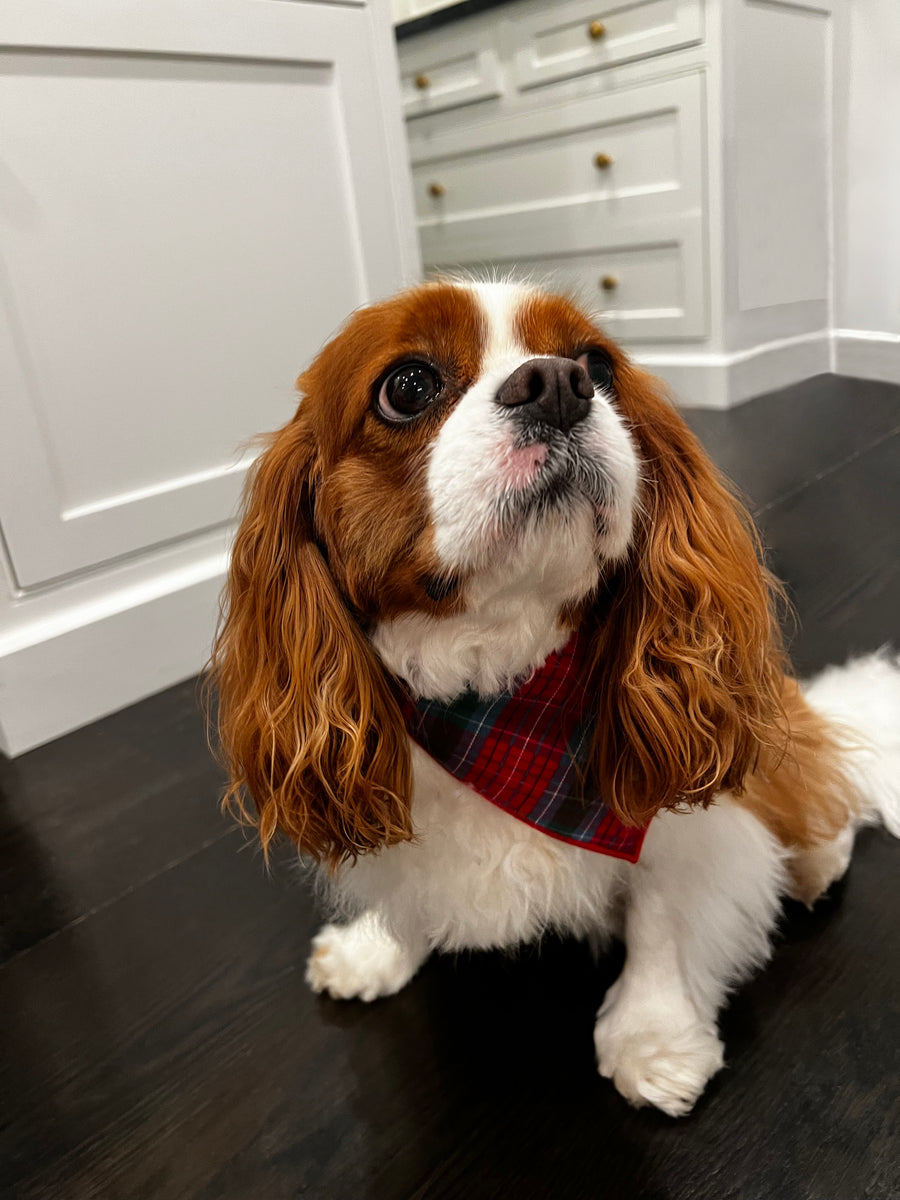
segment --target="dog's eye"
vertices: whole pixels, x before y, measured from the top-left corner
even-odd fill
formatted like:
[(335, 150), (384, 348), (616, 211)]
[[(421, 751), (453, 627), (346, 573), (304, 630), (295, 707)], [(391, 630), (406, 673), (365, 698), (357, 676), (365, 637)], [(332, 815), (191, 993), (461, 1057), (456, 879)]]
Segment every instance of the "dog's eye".
[(597, 349), (588, 349), (577, 358), (577, 362), (584, 367), (593, 383), (598, 387), (604, 390), (612, 390), (614, 383), (614, 374), (611, 361), (604, 351)]
[(393, 421), (407, 421), (421, 414), (431, 405), (441, 392), (442, 384), (437, 372), (426, 363), (412, 362), (398, 367), (386, 377), (380, 388), (377, 401), (379, 410), (382, 415)]

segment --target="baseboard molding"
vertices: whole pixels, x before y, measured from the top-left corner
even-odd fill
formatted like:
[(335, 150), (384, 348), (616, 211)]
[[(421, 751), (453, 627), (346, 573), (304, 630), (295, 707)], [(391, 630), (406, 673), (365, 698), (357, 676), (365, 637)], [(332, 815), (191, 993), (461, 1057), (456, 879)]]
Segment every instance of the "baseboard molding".
[(881, 332), (873, 332), (858, 330), (836, 329), (834, 335), (836, 373), (851, 377), (895, 383), (900, 385), (900, 335)]
[(708, 353), (694, 354), (642, 354), (638, 349), (632, 352), (635, 360), (667, 382), (675, 401), (686, 407), (721, 409), (732, 408), (755, 396), (784, 387), (815, 375), (829, 372), (832, 368), (831, 334), (827, 329), (813, 333), (766, 343), (750, 350), (725, 354)]
[(0, 749), (11, 758), (196, 674), (208, 656), (224, 574), (225, 560), (221, 554), (184, 571), (157, 579), (154, 587), (125, 588), (89, 605), (80, 605), (0, 639)]
[(835, 373), (846, 376), (900, 384), (900, 335), (859, 330), (826, 330), (764, 344), (747, 351), (729, 354), (707, 353), (641, 353), (639, 349), (631, 351), (635, 360), (664, 380), (678, 403), (688, 407), (726, 409), (734, 407), (753, 397), (784, 387), (821, 373)]

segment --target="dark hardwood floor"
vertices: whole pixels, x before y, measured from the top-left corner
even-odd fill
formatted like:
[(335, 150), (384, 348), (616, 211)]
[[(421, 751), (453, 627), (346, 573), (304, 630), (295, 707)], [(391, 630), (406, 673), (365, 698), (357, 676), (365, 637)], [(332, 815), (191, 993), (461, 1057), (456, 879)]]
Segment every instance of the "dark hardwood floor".
[[(863, 831), (849, 875), (813, 912), (788, 905), (772, 964), (734, 997), (722, 1020), (728, 1063), (689, 1118), (676, 1122), (650, 1110), (632, 1111), (594, 1071), (591, 1033), (595, 1010), (620, 965), (621, 950), (594, 964), (584, 946), (552, 940), (512, 957), (486, 954), (433, 959), (404, 993), (373, 1005), (335, 1003), (312, 996), (303, 983), (304, 955), (319, 920), (309, 889), (288, 853), (266, 874), (259, 854), (216, 810), (221, 777), (209, 756), (193, 683), (187, 683), (0, 767), (0, 868), (4, 892), (0, 978), (0, 1195), (63, 1200), (172, 1197), (336, 1200), (645, 1198), (649, 1200), (896, 1200), (900, 1195), (900, 1003), (900, 849), (881, 829)], [(823, 376), (727, 413), (693, 412), (688, 417), (715, 457), (745, 491), (799, 615), (792, 651), (802, 673), (898, 637), (900, 605), (900, 389)]]

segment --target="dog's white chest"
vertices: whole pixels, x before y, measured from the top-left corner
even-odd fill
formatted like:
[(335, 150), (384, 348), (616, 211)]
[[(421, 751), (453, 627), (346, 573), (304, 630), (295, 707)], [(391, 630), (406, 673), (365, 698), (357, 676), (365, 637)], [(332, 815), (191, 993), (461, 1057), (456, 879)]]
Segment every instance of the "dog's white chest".
[(605, 926), (626, 872), (632, 869), (627, 863), (553, 839), (500, 810), (448, 775), (416, 745), (412, 747), (416, 795), (412, 811), (418, 840), (389, 848), (366, 858), (341, 873), (337, 887), (348, 899), (366, 908), (377, 908), (398, 931), (424, 923), (430, 945), (446, 949), (489, 948), (530, 940), (549, 927), (565, 928), (568, 932), (595, 931)]

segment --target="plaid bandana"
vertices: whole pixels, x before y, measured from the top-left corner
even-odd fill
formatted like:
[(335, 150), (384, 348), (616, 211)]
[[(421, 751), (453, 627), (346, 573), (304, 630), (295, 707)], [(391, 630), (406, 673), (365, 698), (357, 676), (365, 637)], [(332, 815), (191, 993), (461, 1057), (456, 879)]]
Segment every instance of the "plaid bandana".
[(590, 742), (592, 711), (581, 671), (589, 648), (589, 638), (579, 630), (562, 650), (551, 655), (543, 666), (517, 688), (486, 700), (469, 690), (449, 702), (407, 699), (403, 707), (408, 733), (433, 759), (454, 777), (501, 809), (551, 836), (590, 850), (636, 863), (647, 830), (627, 827), (608, 809), (602, 798), (588, 787), (582, 797), (577, 769), (584, 765)]

